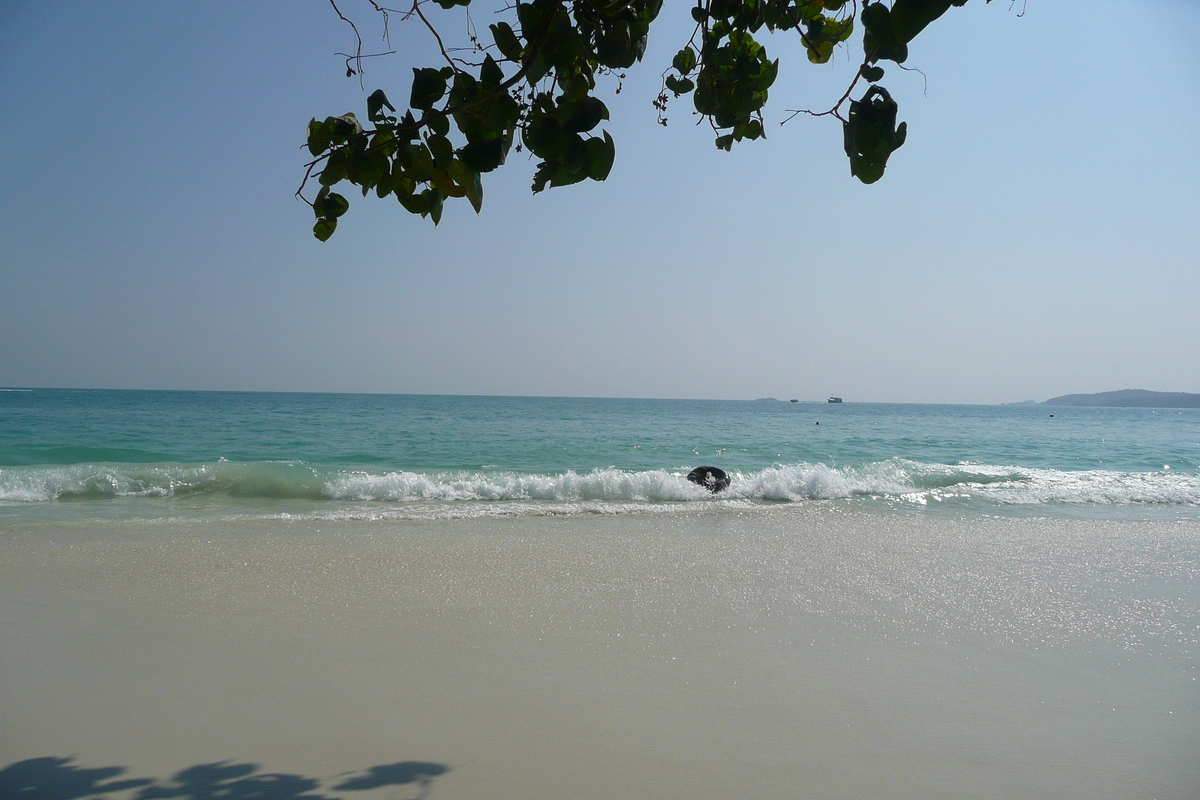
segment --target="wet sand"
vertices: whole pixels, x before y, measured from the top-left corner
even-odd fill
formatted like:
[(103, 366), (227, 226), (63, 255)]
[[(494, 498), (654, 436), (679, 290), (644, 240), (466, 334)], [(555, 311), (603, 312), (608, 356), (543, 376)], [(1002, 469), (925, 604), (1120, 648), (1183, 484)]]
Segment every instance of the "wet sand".
[(714, 798), (1200, 798), (1200, 524), (943, 518), (921, 513), (869, 514), (815, 505), (757, 511), (430, 522), (232, 522), (0, 527), (0, 788), (37, 784), (45, 800), (66, 800), (63, 778), (89, 782), (97, 797), (201, 797), (215, 789), (260, 798)]

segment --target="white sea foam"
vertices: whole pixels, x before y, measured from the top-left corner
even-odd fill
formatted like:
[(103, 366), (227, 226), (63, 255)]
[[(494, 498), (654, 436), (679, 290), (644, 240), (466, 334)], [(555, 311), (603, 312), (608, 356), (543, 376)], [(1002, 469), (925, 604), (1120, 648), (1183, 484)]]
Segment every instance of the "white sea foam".
[(620, 502), (624, 501), (657, 502), (697, 500), (711, 496), (705, 489), (687, 481), (683, 474), (661, 470), (629, 472), (609, 467), (581, 474), (571, 471), (555, 475), (545, 475), (458, 473), (428, 475), (410, 472), (375, 474), (364, 472), (344, 473), (326, 482), (325, 493), (333, 499), (406, 501), (411, 500), (467, 501), (488, 500), (597, 501)]
[(206, 493), (245, 497), (320, 497), (320, 481), (314, 478), (315, 471), (307, 466), (286, 462), (243, 463), (223, 461), (204, 464), (79, 464), (0, 468), (0, 500), (30, 502), (77, 498), (145, 497), (154, 498)]
[(386, 504), (434, 504), (440, 509), (459, 504), (488, 504), (505, 507), (488, 513), (608, 513), (633, 506), (690, 504), (700, 502), (795, 502), (863, 497), (892, 499), (919, 504), (957, 499), (1002, 506), (1059, 504), (1200, 507), (1200, 474), (1176, 470), (1148, 472), (1068, 471), (967, 463), (946, 465), (891, 459), (862, 465), (834, 466), (817, 463), (778, 464), (761, 470), (732, 471), (730, 489), (715, 495), (687, 481), (685, 470), (628, 471), (614, 468), (544, 474), (491, 471), (432, 472), (323, 469), (297, 462), (216, 462), (204, 464), (85, 464), (0, 468), (0, 501), (32, 503), (64, 499), (161, 498), (199, 495)]
[(1033, 504), (1064, 503), (1110, 505), (1137, 504), (1172, 505), (1200, 505), (1200, 476), (1175, 472), (1130, 472), (1098, 471), (1070, 472), (1039, 469), (1023, 470), (1024, 479), (976, 485), (967, 484), (958, 488), (968, 490), (974, 497), (1002, 504)]

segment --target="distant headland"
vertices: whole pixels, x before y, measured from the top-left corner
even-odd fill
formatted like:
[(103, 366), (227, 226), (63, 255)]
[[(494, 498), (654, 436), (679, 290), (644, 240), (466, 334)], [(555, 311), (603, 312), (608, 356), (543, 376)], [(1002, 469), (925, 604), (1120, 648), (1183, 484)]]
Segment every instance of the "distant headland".
[(1127, 389), (1115, 391), (1087, 394), (1071, 394), (1055, 397), (1046, 401), (1041, 405), (1062, 406), (1121, 407), (1179, 408), (1200, 408), (1200, 394), (1179, 392), (1160, 392), (1137, 389)]

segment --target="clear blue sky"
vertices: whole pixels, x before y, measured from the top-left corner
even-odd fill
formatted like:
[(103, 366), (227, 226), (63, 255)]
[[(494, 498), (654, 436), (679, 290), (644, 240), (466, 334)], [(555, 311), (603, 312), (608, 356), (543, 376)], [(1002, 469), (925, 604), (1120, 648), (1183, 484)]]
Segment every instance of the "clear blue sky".
[[(650, 104), (671, 54), (686, 39), (687, 2), (668, 0), (646, 58), (611, 103), (618, 160), (609, 181), (529, 194), (532, 163), (519, 156), (486, 180), (483, 214), (454, 202), (437, 229), (387, 201), (358, 199), (329, 244), (311, 238), (311, 211), (291, 197), (302, 175), (304, 127), (309, 117), (363, 110), (367, 92), (380, 87), (406, 99), (410, 66), (435, 63), (419, 29), (394, 26), (395, 58), (370, 64), (363, 93), (334, 53), (353, 46), (349, 33), (323, 0), (254, 3), (0, 2), (0, 386), (273, 390), (727, 398), (844, 396), (847, 400), (992, 403), (1123, 388), (1200, 392), (1200, 45), (1200, 4), (1186, 0), (1029, 0), (1026, 12), (1001, 0), (953, 9), (915, 41), (909, 63), (928, 77), (891, 69), (887, 80), (911, 132), (880, 183), (867, 187), (850, 178), (836, 121), (800, 118), (726, 155), (678, 101), (660, 128)], [(776, 124), (790, 108), (828, 106), (844, 87), (850, 58), (828, 68), (809, 66), (791, 38), (767, 42), (783, 63), (766, 115)], [(342, 0), (367, 25), (369, 49), (379, 44), (364, 3)]]

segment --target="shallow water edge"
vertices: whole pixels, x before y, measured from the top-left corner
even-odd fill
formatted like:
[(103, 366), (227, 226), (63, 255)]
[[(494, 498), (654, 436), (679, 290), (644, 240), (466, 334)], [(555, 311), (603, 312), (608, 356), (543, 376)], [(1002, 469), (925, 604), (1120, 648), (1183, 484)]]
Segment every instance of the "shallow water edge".
[[(434, 798), (683, 797), (1193, 797), (1200, 708), (1196, 663), (1200, 616), (1200, 524), (907, 516), (795, 507), (776, 511), (433, 521), (265, 521), (71, 529), (8, 529), (0, 539), (0, 711), (0, 768), (32, 758), (76, 755), (78, 767), (120, 766), (162, 784), (186, 768), (224, 761), (258, 766), (230, 782), (272, 772), (315, 779), (314, 790), (328, 797), (392, 796), (406, 786)], [(415, 782), (350, 791), (336, 788), (371, 768), (404, 763), (446, 767)]]

